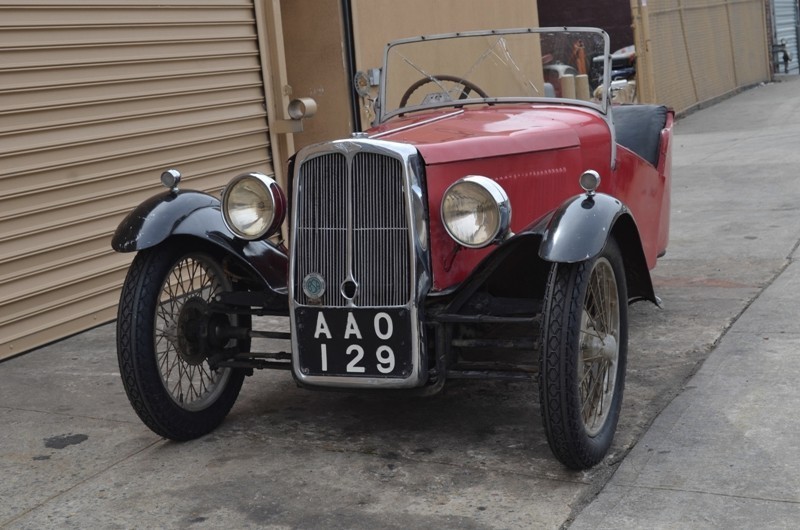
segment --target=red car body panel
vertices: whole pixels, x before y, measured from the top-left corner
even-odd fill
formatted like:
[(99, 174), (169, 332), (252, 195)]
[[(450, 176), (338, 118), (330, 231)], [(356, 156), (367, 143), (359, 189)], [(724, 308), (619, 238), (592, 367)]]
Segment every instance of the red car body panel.
[(666, 248), (668, 220), (668, 183), (669, 155), (668, 144), (671, 128), (671, 118), (662, 137), (660, 168), (656, 168), (624, 147), (618, 147), (616, 166), (611, 168), (611, 131), (606, 121), (593, 110), (553, 105), (518, 104), (474, 107), (396, 119), (369, 132), (373, 138), (409, 143), (417, 148), (425, 161), (430, 223), (430, 243), (435, 291), (446, 289), (465, 280), (481, 260), (497, 248), (471, 249), (460, 247), (447, 234), (441, 222), (440, 208), (442, 197), (448, 186), (466, 175), (478, 174), (491, 178), (501, 184), (510, 198), (512, 209), (512, 231), (518, 232), (544, 216), (569, 198), (581, 193), (577, 178), (584, 170), (592, 169), (601, 174), (602, 182), (599, 190), (618, 198), (632, 211), (641, 235), (648, 266), (654, 268), (657, 256)]

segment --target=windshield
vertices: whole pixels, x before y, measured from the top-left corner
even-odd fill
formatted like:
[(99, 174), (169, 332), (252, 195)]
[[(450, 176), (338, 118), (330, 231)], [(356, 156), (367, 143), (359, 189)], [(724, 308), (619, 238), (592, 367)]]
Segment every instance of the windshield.
[(393, 42), (387, 47), (381, 82), (379, 122), (396, 115), (425, 109), (473, 103), (489, 103), (553, 99), (592, 106), (605, 113), (607, 106), (607, 77), (609, 50), (608, 36), (603, 30), (589, 28), (541, 28), (461, 33), (409, 39)]

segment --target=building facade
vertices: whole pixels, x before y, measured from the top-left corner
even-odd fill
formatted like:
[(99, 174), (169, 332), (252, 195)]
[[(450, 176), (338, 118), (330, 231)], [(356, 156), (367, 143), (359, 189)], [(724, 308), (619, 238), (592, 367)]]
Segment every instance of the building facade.
[[(232, 175), (247, 171), (262, 171), (285, 183), (286, 160), (296, 148), (366, 128), (371, 121), (375, 79), (381, 66), (383, 46), (389, 40), (421, 34), (477, 29), (562, 24), (606, 27), (616, 45), (637, 44), (638, 101), (667, 103), (680, 113), (746, 86), (771, 79), (772, 36), (797, 47), (797, 32), (791, 33), (783, 0), (774, 0), (771, 25), (763, 0), (607, 0), (599, 4), (585, 0), (556, 4), (548, 0), (458, 0), (227, 0), (105, 0), (101, 2), (62, 0), (0, 1), (0, 286), (0, 360), (114, 319), (119, 290), (132, 256), (112, 252), (109, 241), (118, 223), (139, 202), (160, 191), (159, 174), (174, 166), (185, 175), (183, 186), (217, 194)], [(313, 97), (320, 111), (304, 123), (304, 133), (288, 134), (286, 106), (293, 97)], [(797, 72), (797, 52), (788, 65)]]

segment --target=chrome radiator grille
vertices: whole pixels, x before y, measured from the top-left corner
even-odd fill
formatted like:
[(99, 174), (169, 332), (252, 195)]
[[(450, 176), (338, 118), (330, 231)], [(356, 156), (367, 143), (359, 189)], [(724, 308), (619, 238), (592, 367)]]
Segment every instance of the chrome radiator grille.
[[(340, 153), (323, 154), (305, 161), (300, 168), (297, 183), (295, 240), (293, 244), (294, 298), (297, 303), (305, 305), (315, 303), (330, 307), (346, 307), (348, 302), (340, 288), (349, 278), (358, 286), (351, 304), (358, 307), (386, 307), (407, 305), (411, 298), (411, 255), (403, 169), (400, 159), (369, 152), (360, 152), (349, 158)], [(318, 274), (325, 280), (326, 290), (320, 301), (310, 300), (303, 290), (303, 280), (310, 274)]]

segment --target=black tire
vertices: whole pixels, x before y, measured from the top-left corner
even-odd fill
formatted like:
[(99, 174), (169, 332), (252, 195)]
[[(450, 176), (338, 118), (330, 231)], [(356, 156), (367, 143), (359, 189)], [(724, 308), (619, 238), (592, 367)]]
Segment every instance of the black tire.
[(194, 439), (215, 429), (223, 420), (237, 399), (245, 374), (241, 369), (223, 368), (211, 371), (206, 359), (209, 350), (203, 339), (206, 327), (205, 305), (218, 291), (230, 289), (231, 283), (218, 261), (209, 254), (189, 251), (178, 245), (162, 245), (138, 252), (130, 267), (120, 297), (117, 324), (117, 353), (121, 376), (129, 401), (140, 418), (152, 431), (164, 437), (179, 441)]
[(600, 462), (608, 452), (614, 437), (623, 396), (627, 353), (627, 292), (623, 262), (618, 245), (612, 238), (598, 257), (574, 264), (554, 264), (549, 275), (545, 298), (542, 328), (542, 350), (540, 358), (539, 387), (542, 420), (549, 445), (554, 455), (566, 466), (573, 469), (586, 469)]

